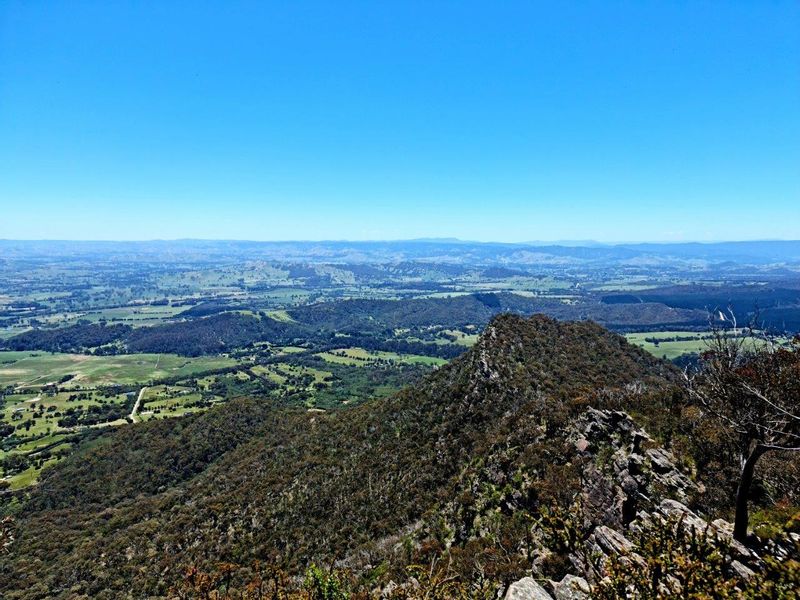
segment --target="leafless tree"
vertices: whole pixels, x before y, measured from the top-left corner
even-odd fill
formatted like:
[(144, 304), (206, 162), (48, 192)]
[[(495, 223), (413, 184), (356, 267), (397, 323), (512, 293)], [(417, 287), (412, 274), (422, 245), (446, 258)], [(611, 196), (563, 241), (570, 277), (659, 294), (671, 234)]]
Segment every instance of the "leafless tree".
[(748, 509), (750, 490), (757, 462), (766, 453), (772, 451), (800, 451), (800, 335), (789, 344), (778, 344), (767, 336), (750, 329), (743, 335), (731, 335), (721, 330), (715, 330), (707, 351), (702, 354), (700, 371), (694, 375), (686, 374), (690, 392), (708, 414), (718, 421), (734, 440), (740, 463), (740, 473), (736, 497), (734, 539), (746, 541), (749, 516)]

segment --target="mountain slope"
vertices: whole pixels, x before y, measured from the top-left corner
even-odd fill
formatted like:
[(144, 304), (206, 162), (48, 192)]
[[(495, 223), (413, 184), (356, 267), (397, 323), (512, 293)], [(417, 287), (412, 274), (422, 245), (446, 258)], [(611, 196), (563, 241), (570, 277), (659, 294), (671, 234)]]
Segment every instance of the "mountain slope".
[[(569, 504), (580, 487), (581, 474), (568, 451), (569, 422), (586, 407), (637, 403), (641, 413), (663, 411), (661, 392), (675, 374), (669, 367), (591, 322), (561, 323), (538, 315), (529, 319), (503, 314), (491, 322), (474, 348), (419, 384), (390, 398), (329, 415), (272, 409), (256, 399), (224, 406), (197, 417), (121, 429), (64, 461), (46, 476), (18, 515), (18, 535), (11, 556), (2, 562), (0, 591), (8, 598), (72, 597), (83, 593), (96, 598), (126, 597), (126, 590), (137, 590), (132, 597), (165, 596), (188, 564), (209, 568), (222, 561), (246, 565), (258, 558), (297, 572), (310, 562), (338, 560), (360, 572), (387, 559), (398, 569), (416, 552), (454, 543), (466, 547), (473, 539), (483, 540), (475, 552), (482, 553), (497, 540), (484, 534), (477, 512), (468, 524), (455, 528), (452, 520), (464, 507), (482, 503), (481, 511), (501, 514), (499, 526), (514, 529), (515, 512), (533, 514), (545, 504)], [(510, 563), (497, 571), (506, 580), (524, 570), (524, 564)], [(464, 493), (477, 480), (472, 502)], [(196, 443), (212, 433), (211, 443)], [(191, 460), (180, 459), (184, 447)]]

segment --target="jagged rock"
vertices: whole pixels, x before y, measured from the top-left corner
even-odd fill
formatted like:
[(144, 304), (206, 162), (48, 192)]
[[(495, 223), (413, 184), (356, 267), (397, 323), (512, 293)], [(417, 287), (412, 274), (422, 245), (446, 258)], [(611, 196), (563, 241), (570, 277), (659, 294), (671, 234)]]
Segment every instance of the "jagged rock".
[(586, 521), (593, 524), (603, 524), (618, 530), (628, 525), (641, 510), (654, 511), (666, 488), (670, 497), (684, 500), (701, 488), (677, 467), (674, 456), (664, 449), (653, 447), (643, 450), (645, 443), (653, 443), (653, 439), (624, 412), (589, 408), (573, 424), (568, 437), (580, 454), (595, 459), (594, 465), (587, 469), (584, 481), (583, 502)]
[(731, 553), (746, 561), (759, 558), (745, 546), (733, 538), (733, 526), (724, 520), (718, 519), (710, 524), (696, 514), (683, 504), (673, 499), (665, 499), (660, 503), (659, 510), (664, 516), (682, 517), (683, 526), (691, 528), (699, 533), (703, 533), (707, 530), (712, 534), (726, 541), (730, 546)]
[(671, 455), (661, 448), (651, 448), (646, 451), (646, 455), (650, 460), (654, 470), (662, 474), (666, 473), (675, 469)]
[(620, 533), (606, 526), (602, 525), (595, 529), (594, 534), (595, 540), (601, 549), (607, 554), (627, 554), (631, 552), (633, 546), (631, 542)]
[(584, 477), (583, 506), (584, 516), (587, 521), (587, 525), (601, 523), (605, 524), (611, 527), (618, 527), (622, 526), (621, 507), (624, 498), (624, 493), (618, 493), (613, 481), (606, 477), (593, 465), (589, 465), (586, 469)]
[(590, 587), (587, 581), (583, 578), (568, 574), (559, 582), (554, 582), (553, 585), (555, 600), (587, 600), (590, 596)]
[(671, 517), (681, 517), (684, 525), (693, 528), (696, 532), (701, 533), (705, 532), (710, 526), (706, 521), (701, 518), (683, 504), (673, 499), (664, 499), (659, 506), (660, 512), (666, 516)]
[(621, 485), (624, 492), (629, 495), (635, 494), (638, 490), (638, 483), (633, 477), (629, 475), (625, 475), (622, 480)]
[(526, 577), (510, 585), (504, 597), (504, 600), (553, 600), (552, 596), (540, 585), (532, 577)]
[(746, 579), (754, 575), (754, 571), (743, 564), (737, 560), (731, 562), (731, 567), (736, 574), (740, 577)]
[(711, 522), (712, 526), (718, 531), (727, 537), (732, 537), (733, 533), (733, 524), (723, 519), (717, 519)]

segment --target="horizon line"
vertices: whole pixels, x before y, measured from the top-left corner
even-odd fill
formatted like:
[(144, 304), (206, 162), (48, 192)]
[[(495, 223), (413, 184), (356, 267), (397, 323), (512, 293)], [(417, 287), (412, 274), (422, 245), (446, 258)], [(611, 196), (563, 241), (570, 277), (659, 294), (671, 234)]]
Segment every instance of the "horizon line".
[(267, 239), (182, 237), (178, 238), (126, 239), (73, 239), (51, 238), (10, 238), (0, 237), (0, 242), (25, 243), (73, 243), (82, 244), (87, 243), (130, 244), (198, 242), (283, 244), (338, 243), (365, 244), (376, 243), (435, 243), (499, 245), (518, 246), (619, 246), (648, 244), (665, 245), (681, 245), (698, 244), (705, 245), (751, 243), (783, 243), (800, 242), (800, 238), (769, 238), (702, 240), (636, 240), (622, 241), (574, 240), (538, 240), (518, 241), (474, 240), (451, 237), (390, 238), (384, 239)]

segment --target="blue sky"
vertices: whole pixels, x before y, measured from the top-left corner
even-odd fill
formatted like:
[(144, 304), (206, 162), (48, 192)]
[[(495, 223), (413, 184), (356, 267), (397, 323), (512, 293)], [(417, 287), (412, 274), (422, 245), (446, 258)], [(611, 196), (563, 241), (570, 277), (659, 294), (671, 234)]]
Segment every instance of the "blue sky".
[(438, 237), (507, 241), (589, 239), (604, 241), (800, 238), (800, 2), (447, 2), (439, 0), (370, 2), (55, 2), (0, 2), (0, 239), (167, 239), (187, 237), (241, 239), (394, 239)]

